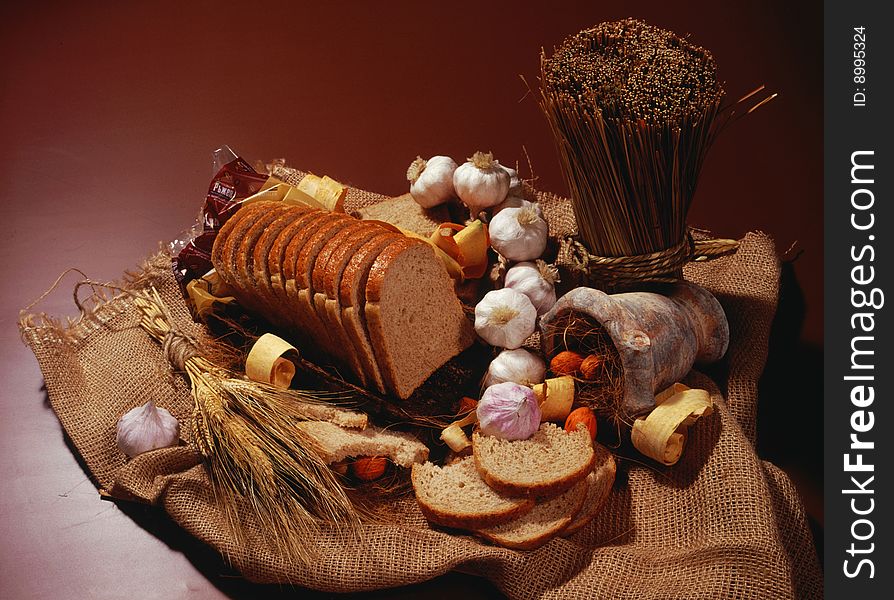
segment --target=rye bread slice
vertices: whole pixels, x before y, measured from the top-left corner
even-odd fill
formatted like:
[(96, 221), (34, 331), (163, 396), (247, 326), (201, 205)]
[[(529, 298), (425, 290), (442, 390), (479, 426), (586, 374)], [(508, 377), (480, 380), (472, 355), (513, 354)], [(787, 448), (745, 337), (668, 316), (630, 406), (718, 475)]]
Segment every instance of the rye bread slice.
[(256, 244), (266, 228), (279, 217), (288, 212), (288, 206), (278, 202), (278, 206), (271, 207), (260, 215), (244, 234), (235, 254), (235, 275), (240, 282), (243, 289), (252, 296), (252, 301), (259, 307), (263, 316), (269, 320), (275, 316), (266, 305), (267, 304), (258, 284), (254, 277), (253, 257)]
[(505, 524), (476, 531), (477, 534), (494, 543), (507, 548), (526, 550), (538, 548), (565, 530), (581, 510), (588, 495), (589, 477), (579, 482), (568, 490), (551, 499), (538, 502), (531, 511), (520, 517)]
[(280, 282), (283, 292), (282, 299), (289, 307), (294, 317), (293, 321), (296, 327), (304, 332), (309, 332), (305, 314), (297, 309), (295, 303), (297, 295), (295, 279), (296, 263), (302, 250), (311, 237), (322, 227), (331, 222), (343, 219), (344, 215), (337, 215), (323, 211), (321, 216), (306, 224), (303, 230), (292, 237), (285, 249), (280, 267)]
[(378, 456), (387, 457), (398, 466), (407, 467), (427, 460), (429, 448), (409, 433), (381, 429), (371, 425), (362, 430), (346, 429), (327, 421), (302, 421), (297, 424), (298, 428), (311, 436), (316, 443), (316, 449), (322, 459), (329, 464), (342, 461), (347, 458)]
[(254, 203), (241, 207), (223, 226), (216, 237), (212, 250), (212, 263), (221, 279), (232, 287), (236, 287), (235, 275), (230, 268), (230, 256), (236, 237), (241, 237), (247, 227), (251, 225), (259, 210), (264, 208), (257, 205), (261, 203)]
[(596, 460), (596, 465), (593, 471), (587, 476), (588, 488), (587, 495), (582, 509), (560, 535), (564, 536), (571, 535), (587, 525), (602, 509), (611, 491), (616, 475), (616, 463), (612, 454), (600, 444), (596, 443), (594, 449)]
[(392, 244), (409, 244), (411, 240), (402, 234), (395, 233), (388, 235), (378, 236), (365, 244), (354, 254), (345, 269), (339, 289), (339, 300), (341, 308), (342, 322), (354, 349), (360, 358), (368, 380), (378, 392), (385, 393), (386, 389), (369, 334), (366, 322), (365, 307), (366, 300), (365, 291), (370, 269), (381, 252)]
[(269, 225), (258, 239), (252, 255), (253, 279), (258, 286), (262, 297), (269, 309), (278, 316), (279, 320), (285, 323), (286, 312), (281, 304), (277, 302), (270, 283), (269, 258), (275, 243), (280, 233), (301, 216), (311, 211), (307, 207), (293, 205)]
[[(332, 318), (336, 315), (340, 316), (340, 307), (331, 282), (327, 293), (327, 276), (331, 280), (340, 279), (350, 256), (361, 246), (372, 237), (386, 230), (378, 225), (359, 222), (357, 226), (344, 229), (331, 238), (317, 256), (316, 263), (312, 271), (313, 305), (319, 319), (326, 327), (333, 341), (340, 352), (340, 356), (349, 366), (362, 385), (366, 385), (367, 381), (359, 354), (355, 351), (339, 318)], [(335, 306), (331, 314), (327, 308), (327, 303), (330, 299)], [(334, 271), (332, 276), (326, 275), (330, 271)]]
[(311, 336), (318, 341), (325, 353), (334, 358), (343, 360), (344, 354), (334, 341), (326, 325), (319, 319), (313, 304), (312, 273), (319, 253), (332, 237), (344, 229), (359, 226), (359, 221), (345, 214), (333, 214), (333, 219), (320, 223), (316, 230), (306, 241), (298, 254), (295, 262), (294, 283), (291, 288), (287, 285), (287, 290), (294, 306), (303, 315), (304, 323)]
[(223, 271), (223, 266), (222, 254), (228, 238), (239, 222), (246, 214), (243, 210), (244, 206), (234, 213), (222, 226), (215, 237), (212, 248), (211, 259), (212, 264), (221, 278), (226, 278), (227, 276)]
[(538, 431), (528, 439), (511, 441), (474, 432), (472, 442), (475, 462), (482, 477), (495, 490), (508, 495), (545, 498), (557, 495), (569, 489), (588, 475), (593, 469), (595, 458), (593, 446), (587, 430), (583, 426), (570, 433), (552, 423), (543, 423)]
[(531, 499), (505, 496), (490, 488), (479, 475), (471, 456), (440, 468), (431, 463), (413, 465), (411, 478), (417, 502), (422, 513), (429, 521), (447, 527), (477, 530), (498, 526), (518, 518), (532, 510), (535, 502)]
[(474, 330), (454, 292), (453, 281), (429, 244), (414, 238), (412, 245), (391, 245), (380, 254), (371, 268), (366, 287), (366, 302), (365, 311), (370, 339), (387, 389), (401, 399), (406, 399), (439, 368), (474, 343)]
[(286, 297), (285, 286), (285, 280), (282, 275), (282, 270), (288, 248), (295, 238), (307, 234), (315, 222), (327, 214), (324, 210), (311, 209), (286, 226), (275, 238), (268, 255), (268, 269), (271, 289), (273, 293), (273, 300), (278, 303), (283, 304)]
[(422, 208), (409, 193), (401, 196), (381, 201), (369, 206), (359, 209), (356, 213), (359, 218), (366, 220), (377, 220), (386, 222), (405, 230), (412, 231), (426, 237), (432, 234), (437, 227), (443, 223), (452, 221), (447, 205), (441, 205), (428, 209)]
[(246, 286), (238, 271), (237, 262), (242, 242), (248, 232), (257, 221), (264, 218), (272, 210), (282, 206), (281, 202), (259, 201), (244, 207), (240, 212), (245, 212), (245, 216), (237, 223), (226, 240), (221, 256), (221, 261), (225, 274), (222, 278), (234, 289), (234, 294), (241, 305), (251, 312), (263, 311), (260, 303)]

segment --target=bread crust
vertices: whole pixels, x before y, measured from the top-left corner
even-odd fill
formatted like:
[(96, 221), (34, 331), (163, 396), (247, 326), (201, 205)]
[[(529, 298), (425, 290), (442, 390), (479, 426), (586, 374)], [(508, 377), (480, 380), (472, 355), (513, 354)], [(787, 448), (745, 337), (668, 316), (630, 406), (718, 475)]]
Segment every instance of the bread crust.
[[(578, 520), (580, 512), (560, 534), (564, 537), (574, 534), (592, 521), (595, 516), (601, 512), (611, 492), (617, 472), (617, 465), (613, 455), (607, 449), (596, 443), (595, 451), (597, 464), (594, 470), (601, 480), (602, 492), (594, 507), (587, 507), (585, 498), (585, 504), (581, 511), (587, 511), (584, 518)], [(604, 471), (600, 468), (604, 466)]]

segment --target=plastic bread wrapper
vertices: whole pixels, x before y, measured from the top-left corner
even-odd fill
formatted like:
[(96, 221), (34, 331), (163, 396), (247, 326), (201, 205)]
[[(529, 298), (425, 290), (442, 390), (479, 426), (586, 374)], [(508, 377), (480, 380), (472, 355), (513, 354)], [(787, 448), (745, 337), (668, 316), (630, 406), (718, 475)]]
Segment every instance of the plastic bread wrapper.
[(675, 464), (682, 455), (688, 430), (698, 419), (713, 412), (713, 403), (708, 392), (701, 389), (693, 389), (681, 383), (677, 383), (656, 395), (656, 407), (645, 417), (637, 418), (632, 427), (631, 440), (635, 448), (646, 456), (668, 466)]
[(281, 338), (271, 333), (265, 333), (255, 341), (246, 358), (245, 369), (246, 376), (253, 381), (270, 384), (281, 389), (288, 389), (296, 372), (295, 364), (283, 356), (290, 352), (297, 352), (296, 348)]
[(297, 204), (334, 212), (343, 212), (347, 187), (330, 178), (307, 174), (296, 186), (292, 186), (274, 177), (258, 172), (228, 146), (223, 146), (213, 152), (213, 176), (206, 194), (205, 201), (194, 225), (169, 244), (169, 250), (173, 256), (172, 269), (184, 295), (188, 296), (187, 286), (192, 281), (201, 277), (212, 269), (211, 256), (214, 241), (220, 228), (244, 205), (261, 200), (281, 201), (288, 204)]

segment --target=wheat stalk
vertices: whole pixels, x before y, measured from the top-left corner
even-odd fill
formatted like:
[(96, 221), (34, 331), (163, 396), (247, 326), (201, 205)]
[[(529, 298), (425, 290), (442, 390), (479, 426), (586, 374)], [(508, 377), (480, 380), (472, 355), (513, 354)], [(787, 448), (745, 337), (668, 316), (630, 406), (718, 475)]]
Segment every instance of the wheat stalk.
[(323, 393), (280, 389), (266, 384), (246, 380), (202, 357), (197, 342), (172, 328), (172, 319), (157, 291), (153, 288), (133, 300), (142, 314), (141, 325), (153, 338), (162, 343), (172, 364), (188, 375), (195, 404), (192, 424), (196, 445), (208, 468), (216, 500), (224, 512), (226, 521), (237, 543), (242, 544), (253, 536), (269, 538), (277, 551), (288, 560), (305, 563), (317, 555), (314, 543), (323, 527), (335, 527), (356, 536), (359, 532), (359, 516), (337, 476), (318, 456), (312, 439), (296, 425), (299, 421), (314, 418), (314, 407), (333, 396)]

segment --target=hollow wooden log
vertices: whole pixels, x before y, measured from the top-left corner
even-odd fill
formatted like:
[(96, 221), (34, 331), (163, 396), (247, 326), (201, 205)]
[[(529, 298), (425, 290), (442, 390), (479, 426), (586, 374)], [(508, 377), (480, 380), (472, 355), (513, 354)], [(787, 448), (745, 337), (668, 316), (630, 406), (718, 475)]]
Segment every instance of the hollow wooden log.
[(722, 358), (728, 348), (729, 330), (727, 319), (718, 301), (704, 288), (688, 282), (680, 282), (667, 287), (664, 294), (649, 292), (633, 292), (609, 295), (599, 290), (583, 287), (574, 289), (563, 296), (540, 321), (543, 350), (548, 359), (566, 347), (561, 330), (550, 325), (572, 313), (578, 313), (595, 319), (605, 330), (619, 354), (623, 370), (622, 409), (630, 417), (651, 411), (655, 405), (655, 394), (683, 378), (695, 364), (711, 363)]

